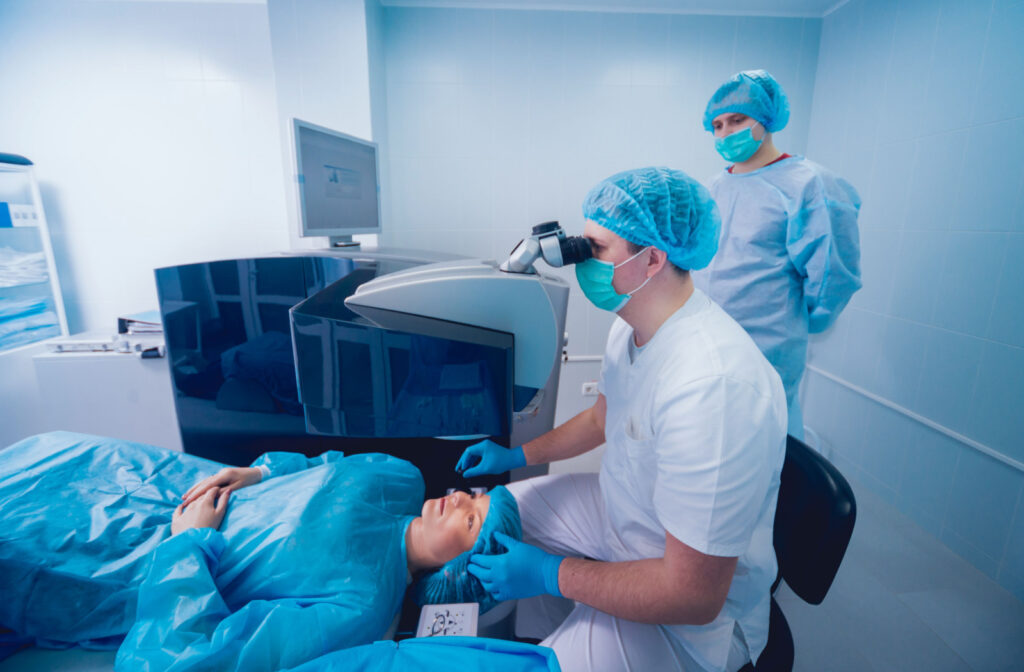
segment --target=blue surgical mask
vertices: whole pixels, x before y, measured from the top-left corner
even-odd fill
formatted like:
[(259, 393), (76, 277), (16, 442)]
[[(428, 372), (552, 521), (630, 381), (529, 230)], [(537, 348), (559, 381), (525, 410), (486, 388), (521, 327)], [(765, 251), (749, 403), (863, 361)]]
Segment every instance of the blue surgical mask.
[(735, 133), (715, 140), (715, 147), (719, 154), (727, 161), (734, 163), (742, 163), (754, 155), (764, 141), (764, 135), (760, 140), (754, 139), (752, 131), (753, 125)]
[(577, 279), (584, 294), (596, 307), (616, 313), (624, 307), (634, 293), (638, 291), (648, 283), (650, 276), (639, 286), (626, 294), (620, 294), (616, 292), (612, 285), (615, 269), (631, 261), (649, 248), (644, 248), (621, 263), (614, 265), (610, 262), (591, 258), (575, 265)]

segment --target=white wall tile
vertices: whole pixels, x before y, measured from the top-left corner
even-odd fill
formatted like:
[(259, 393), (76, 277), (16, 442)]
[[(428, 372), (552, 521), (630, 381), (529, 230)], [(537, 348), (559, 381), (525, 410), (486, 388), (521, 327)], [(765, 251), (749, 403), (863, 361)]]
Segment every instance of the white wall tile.
[[(874, 278), (875, 282), (891, 282), (893, 286), (891, 298), (888, 306), (875, 306), (891, 315), (930, 325), (935, 313), (935, 307), (939, 300), (938, 285), (946, 270), (945, 266), (948, 234), (932, 231), (904, 231), (901, 240), (897, 262), (887, 276)], [(871, 282), (872, 278), (864, 281)]]
[(1024, 118), (971, 127), (965, 157), (959, 172), (959, 193), (953, 213), (952, 228), (956, 230), (989, 231), (1024, 231), (1016, 212), (1016, 206), (1024, 187), (1024, 171), (1015, 170), (1003, 165), (1004, 157), (1018, 156), (1024, 153)]
[[(981, 337), (987, 333), (996, 295), (995, 291), (1004, 264), (1007, 236), (1003, 234), (954, 231), (947, 235), (944, 270), (937, 278), (935, 313), (930, 323), (942, 328)], [(978, 292), (979, 287), (985, 288), (984, 292)]]
[(974, 393), (985, 343), (979, 339), (953, 332), (936, 329), (927, 329), (919, 344), (924, 357), (917, 359), (919, 386), (913, 400), (908, 407), (934, 422), (958, 432), (969, 433), (970, 400)]
[(1024, 257), (1024, 234), (1009, 234), (1004, 237), (1005, 245), (1005, 255), (999, 277), (992, 314), (987, 333), (987, 338), (1024, 348), (1024, 310), (1022, 310), (1022, 297), (1024, 297), (1024, 265), (1018, 262)]
[(1018, 117), (1024, 113), (1024, 88), (1011, 84), (1024, 69), (1024, 50), (1020, 50), (1019, 37), (1024, 29), (1024, 3), (1004, 3), (993, 7), (986, 37), (984, 54), (978, 83), (974, 98), (972, 121), (977, 124)]
[(970, 415), (968, 435), (977, 438), (986, 444), (1019, 462), (1024, 462), (1024, 444), (1019, 437), (1024, 436), (1024, 416), (1020, 413), (1021, 401), (1024, 397), (1024, 349), (992, 342), (985, 342), (974, 395), (969, 397)]

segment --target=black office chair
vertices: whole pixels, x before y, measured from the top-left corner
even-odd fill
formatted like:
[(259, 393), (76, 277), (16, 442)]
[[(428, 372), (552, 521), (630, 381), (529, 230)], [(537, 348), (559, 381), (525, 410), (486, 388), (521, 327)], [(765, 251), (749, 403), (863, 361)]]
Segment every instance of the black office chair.
[[(848, 482), (831, 462), (799, 440), (789, 435), (781, 478), (773, 538), (779, 569), (778, 577), (772, 587), (773, 594), (783, 578), (796, 595), (810, 604), (820, 604), (831, 586), (851, 538), (856, 516), (855, 498)], [(747, 664), (739, 672), (791, 672), (794, 660), (794, 644), (790, 629), (783, 613), (773, 596), (771, 603), (768, 642), (756, 665)]]

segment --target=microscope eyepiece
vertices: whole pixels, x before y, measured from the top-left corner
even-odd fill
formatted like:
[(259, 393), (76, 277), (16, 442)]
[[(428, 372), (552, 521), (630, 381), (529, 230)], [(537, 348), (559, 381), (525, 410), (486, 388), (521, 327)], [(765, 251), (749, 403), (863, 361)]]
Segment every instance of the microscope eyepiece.
[(589, 241), (581, 236), (567, 237), (557, 221), (550, 221), (533, 226), (531, 235), (520, 241), (512, 251), (508, 259), (499, 266), (501, 271), (516, 273), (537, 273), (532, 264), (539, 258), (543, 258), (552, 267), (560, 267), (579, 263), (593, 257)]
[(589, 241), (585, 238), (581, 236), (574, 236), (563, 239), (560, 243), (563, 265), (570, 265), (580, 263), (592, 257), (592, 249)]

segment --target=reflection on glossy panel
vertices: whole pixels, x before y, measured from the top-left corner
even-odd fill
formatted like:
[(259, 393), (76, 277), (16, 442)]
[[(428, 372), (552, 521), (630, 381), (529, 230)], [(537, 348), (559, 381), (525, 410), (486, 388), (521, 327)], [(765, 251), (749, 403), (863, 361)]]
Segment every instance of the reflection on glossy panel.
[(337, 280), (351, 274), (355, 265), (351, 259), (326, 257), (282, 257), (230, 260), (157, 269), (156, 278), (182, 442), (187, 452), (229, 463), (241, 464), (268, 450), (293, 450), (314, 454), (330, 447), (307, 436), (298, 397), (288, 317), (289, 309)]
[[(508, 334), (412, 316), (397, 329), (383, 330), (344, 307), (344, 298), (373, 277), (416, 265), (393, 260), (357, 261), (351, 258), (313, 255), (220, 261), (158, 269), (156, 275), (182, 441), (187, 452), (227, 463), (247, 464), (264, 451), (288, 450), (314, 455), (330, 449), (346, 452), (385, 452), (411, 460), (424, 472), (429, 496), (444, 494), (445, 489), (465, 484), (452, 468), (469, 440), (447, 441), (428, 437), (485, 434), (507, 444), (512, 401), (512, 337)], [(488, 477), (472, 484), (487, 485), (508, 480)], [(301, 303), (305, 312), (291, 310)]]
[(507, 435), (512, 397), (513, 336), (505, 333), (413, 315), (390, 314), (387, 323), (400, 328), (382, 329), (363, 317), (356, 316), (344, 307), (344, 298), (352, 293), (344, 280), (297, 306), (291, 313), (301, 402), (305, 408), (309, 432), (343, 436), (392, 437)]

